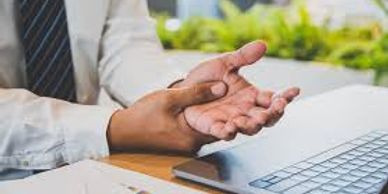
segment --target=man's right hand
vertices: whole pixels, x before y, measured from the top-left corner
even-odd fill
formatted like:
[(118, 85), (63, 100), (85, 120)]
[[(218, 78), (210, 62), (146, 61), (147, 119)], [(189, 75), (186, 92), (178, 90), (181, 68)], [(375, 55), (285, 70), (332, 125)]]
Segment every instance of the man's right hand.
[(211, 82), (175, 89), (168, 89), (152, 93), (142, 98), (126, 109), (120, 110), (113, 114), (108, 128), (107, 135), (109, 145), (111, 150), (118, 151), (127, 151), (132, 150), (141, 151), (145, 150), (150, 151), (162, 151), (195, 152), (203, 145), (218, 140), (213, 137), (199, 133), (188, 126), (183, 113), (185, 108), (193, 105), (197, 105), (215, 100), (224, 96), (227, 91), (227, 86), (222, 82)]

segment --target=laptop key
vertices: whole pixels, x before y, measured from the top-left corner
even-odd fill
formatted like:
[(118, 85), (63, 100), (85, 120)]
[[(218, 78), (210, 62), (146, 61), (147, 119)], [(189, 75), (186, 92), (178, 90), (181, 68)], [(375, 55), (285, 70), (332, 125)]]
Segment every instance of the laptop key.
[(361, 147), (360, 147), (355, 150), (363, 152), (365, 153), (369, 152), (373, 150), (373, 148), (363, 147), (365, 146)]
[(260, 180), (257, 180), (253, 182), (249, 183), (249, 185), (257, 188), (265, 188), (273, 184), (268, 182), (258, 179)]
[(384, 173), (378, 171), (373, 173), (372, 172), (371, 176), (378, 179), (383, 180), (387, 178), (388, 178), (388, 176)]
[(356, 158), (356, 156), (349, 154), (344, 154), (339, 157), (340, 158), (348, 161)]
[(379, 192), (381, 188), (379, 187), (373, 186), (375, 187), (367, 188), (369, 189), (365, 190), (365, 193), (370, 194), (375, 194)]
[(375, 144), (372, 142), (370, 143), (369, 143), (363, 146), (370, 149), (375, 149), (380, 147), (380, 145)]
[(365, 154), (364, 153), (356, 150), (353, 150), (349, 152), (349, 154), (357, 156), (361, 156)]
[(352, 183), (351, 181), (347, 181), (342, 179), (336, 179), (331, 182), (330, 183), (337, 186), (342, 187), (344, 187)]
[(330, 171), (340, 174), (345, 174), (350, 172), (351, 170), (346, 168), (338, 167), (333, 169)]
[(307, 169), (312, 167), (314, 165), (312, 163), (306, 162), (301, 162), (293, 166), (300, 169)]
[(311, 168), (310, 169), (314, 171), (320, 172), (320, 173), (328, 171), (330, 168), (324, 166), (318, 165), (316, 165)]
[(305, 187), (307, 187), (311, 189), (316, 188), (322, 185), (323, 184), (312, 181), (307, 181), (301, 184), (301, 185)]
[(368, 142), (373, 140), (377, 138), (376, 137), (366, 136), (365, 136), (358, 139), (366, 141)]
[(330, 159), (329, 161), (340, 164), (346, 163), (348, 161), (343, 159), (337, 158), (332, 158), (334, 159)]
[(302, 171), (300, 174), (310, 177), (313, 177), (318, 175), (319, 174), (321, 173), (313, 170), (304, 170), (306, 171)]
[(297, 174), (295, 175), (289, 178), (291, 178), (296, 180), (305, 181), (311, 178), (311, 177), (306, 176), (301, 174)]
[(384, 149), (386, 148), (382, 149), (377, 149), (376, 151), (383, 154), (388, 154), (388, 149)]
[(283, 178), (275, 176), (275, 177), (267, 181), (273, 184), (281, 181), (282, 179), (283, 181)]
[(363, 190), (364, 189), (351, 185), (349, 186), (344, 188), (343, 191), (350, 193), (355, 194), (361, 193)]
[(311, 180), (315, 182), (323, 184), (324, 183), (330, 182), (332, 179), (322, 176), (318, 176), (311, 179)]
[(359, 170), (364, 171), (370, 173), (377, 171), (379, 168), (370, 166), (368, 165), (366, 165), (361, 167), (360, 166)]
[(360, 178), (368, 175), (370, 173), (363, 171), (362, 171), (358, 169), (351, 171), (350, 174), (351, 175), (355, 176)]
[(342, 191), (336, 191), (338, 192), (333, 192), (333, 194), (350, 194), (348, 192)]
[(293, 174), (295, 174), (300, 172), (304, 169), (297, 168), (293, 166), (289, 167), (286, 168), (282, 170), (290, 173)]
[(379, 169), (379, 173), (380, 172), (387, 174), (388, 174), (388, 167), (384, 167), (384, 168)]
[(372, 186), (373, 186), (373, 184), (365, 182), (361, 180), (358, 181), (352, 184), (355, 186), (359, 187), (363, 189), (366, 189)]
[(297, 185), (297, 186), (291, 188), (283, 192), (285, 194), (302, 194), (307, 192), (312, 189), (301, 185)]
[(379, 139), (386, 142), (388, 142), (388, 135), (386, 135), (382, 137)]
[(376, 160), (376, 161), (387, 165), (388, 163), (388, 159), (384, 158), (380, 158)]
[(352, 170), (356, 169), (360, 166), (349, 163), (346, 163), (341, 165), (340, 166), (340, 167)]
[(359, 177), (353, 176), (349, 174), (347, 174), (342, 176), (341, 175), (340, 180), (341, 180), (353, 182), (359, 179)]
[(364, 160), (363, 160), (356, 158), (358, 159), (350, 160), (349, 163), (357, 166), (361, 166), (366, 164), (369, 162)]
[(340, 176), (340, 174), (330, 171), (328, 172), (326, 172), (322, 174), (321, 175), (328, 178), (334, 179)]
[(375, 158), (374, 157), (370, 157), (365, 155), (366, 156), (362, 156), (361, 155), (360, 160), (363, 160), (369, 162), (375, 160)]
[(336, 185), (330, 184), (325, 184), (320, 187), (320, 188), (327, 191), (331, 192), (335, 192), (340, 190), (342, 188)]
[(284, 171), (278, 171), (272, 174), (277, 177), (286, 178), (292, 175), (291, 173)]
[(274, 178), (275, 178), (275, 176), (271, 174), (266, 176), (262, 178), (261, 179), (261, 180), (266, 181), (268, 181)]
[(329, 168), (333, 168), (339, 166), (339, 164), (338, 163), (334, 163), (330, 161), (327, 161), (322, 163), (319, 165)]
[(379, 161), (373, 161), (369, 163), (368, 162), (368, 166), (370, 166), (378, 168), (382, 168), (386, 166), (386, 164), (378, 162)]
[(315, 189), (310, 191), (309, 190), (308, 194), (328, 194), (328, 191), (327, 191), (320, 189)]
[(296, 185), (300, 183), (302, 181), (291, 179), (286, 179), (282, 181), (272, 185), (265, 189), (275, 192), (280, 192), (286, 190), (291, 187)]
[(307, 161), (314, 164), (318, 164), (323, 162), (340, 154), (348, 151), (353, 149), (358, 146), (354, 144), (347, 143), (328, 151), (323, 153), (308, 160)]
[(367, 143), (367, 141), (358, 139), (351, 141), (350, 143), (357, 145), (357, 146), (362, 145), (366, 143)]
[(366, 176), (368, 177), (365, 177), (361, 179), (362, 181), (367, 182), (372, 184), (376, 184), (380, 182), (381, 182), (382, 179), (371, 176)]

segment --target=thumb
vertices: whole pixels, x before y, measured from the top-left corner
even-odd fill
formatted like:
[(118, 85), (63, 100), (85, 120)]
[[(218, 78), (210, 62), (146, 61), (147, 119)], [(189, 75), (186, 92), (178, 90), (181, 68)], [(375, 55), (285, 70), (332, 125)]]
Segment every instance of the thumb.
[(254, 41), (245, 45), (236, 51), (227, 54), (222, 56), (220, 60), (224, 62), (224, 65), (228, 65), (232, 67), (232, 69), (237, 70), (243, 67), (244, 66), (250, 65), (254, 63), (264, 56), (265, 53), (267, 48), (265, 43), (260, 41)]
[(176, 106), (180, 108), (185, 108), (189, 106), (200, 104), (212, 101), (222, 97), (226, 94), (227, 90), (227, 87), (225, 83), (218, 81), (220, 82), (210, 82), (198, 84), (191, 86), (183, 88), (175, 89), (171, 96), (175, 105)]

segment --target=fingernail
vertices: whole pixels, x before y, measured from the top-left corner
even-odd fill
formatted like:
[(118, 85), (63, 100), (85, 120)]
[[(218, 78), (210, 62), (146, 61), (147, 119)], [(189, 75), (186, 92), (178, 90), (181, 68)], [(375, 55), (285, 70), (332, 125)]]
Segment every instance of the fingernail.
[(226, 91), (226, 85), (224, 83), (220, 82), (221, 83), (218, 83), (211, 87), (211, 89), (212, 93), (216, 96), (221, 96), (225, 95)]

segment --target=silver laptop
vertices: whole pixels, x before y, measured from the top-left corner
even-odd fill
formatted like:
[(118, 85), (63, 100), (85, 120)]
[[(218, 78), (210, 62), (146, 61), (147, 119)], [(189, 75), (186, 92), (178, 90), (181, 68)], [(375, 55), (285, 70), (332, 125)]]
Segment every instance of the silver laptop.
[(260, 146), (257, 141), (248, 142), (229, 149), (219, 151), (209, 155), (195, 159), (177, 166), (173, 167), (173, 173), (178, 177), (215, 187), (225, 191), (236, 193), (258, 193), (309, 194), (337, 193), (340, 194), (388, 194), (386, 182), (388, 178), (388, 130), (373, 130), (368, 133), (337, 146), (323, 152), (271, 172), (261, 176), (257, 176), (259, 168), (257, 164), (263, 159), (260, 154), (255, 152)]

